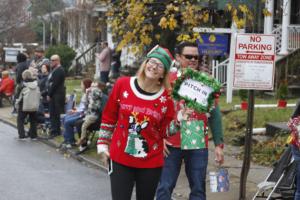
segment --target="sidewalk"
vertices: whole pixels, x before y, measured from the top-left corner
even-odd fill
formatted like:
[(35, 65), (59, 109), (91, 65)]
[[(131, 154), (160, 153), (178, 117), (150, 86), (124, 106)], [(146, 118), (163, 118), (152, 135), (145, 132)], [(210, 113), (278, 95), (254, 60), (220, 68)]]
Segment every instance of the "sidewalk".
[[(211, 193), (209, 186), (209, 177), (207, 176), (206, 184), (207, 198), (209, 200), (220, 200), (218, 199), (227, 200), (237, 200), (239, 197), (239, 193), (240, 173), (242, 165), (242, 161), (234, 158), (233, 154), (237, 151), (237, 147), (229, 146), (225, 145), (225, 162), (223, 166), (228, 169), (230, 177), (230, 191), (225, 193)], [(252, 164), (251, 165), (247, 180), (247, 199), (251, 199), (256, 191), (256, 184), (264, 180), (272, 168), (268, 168)], [(189, 190), (188, 182), (185, 175), (184, 166), (183, 166), (178, 180), (177, 185), (174, 191), (174, 200), (188, 200)], [(4, 122), (16, 127), (16, 117), (12, 116), (11, 113), (12, 107), (5, 107), (0, 109), (0, 121)], [(87, 157), (83, 155), (75, 155), (75, 151), (69, 151), (70, 155), (75, 158), (87, 164), (101, 169), (105, 171), (105, 167), (101, 166), (99, 162)], [(209, 160), (208, 171), (215, 171), (214, 158), (214, 148), (211, 141), (209, 148)], [(54, 140), (50, 140), (42, 141), (54, 147), (58, 147)], [(16, 134), (17, 137), (17, 131)]]

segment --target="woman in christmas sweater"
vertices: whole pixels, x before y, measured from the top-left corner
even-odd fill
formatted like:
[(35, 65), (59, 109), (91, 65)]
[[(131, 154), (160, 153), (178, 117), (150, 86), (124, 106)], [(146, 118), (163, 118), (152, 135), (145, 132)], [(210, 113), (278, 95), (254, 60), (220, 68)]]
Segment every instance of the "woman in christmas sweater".
[(124, 77), (117, 80), (112, 91), (102, 116), (102, 121), (97, 144), (98, 152), (104, 162), (111, 158), (110, 166), (112, 172), (110, 175), (112, 195), (112, 200), (130, 200), (134, 185), (136, 185), (136, 200), (150, 200), (154, 199), (155, 192), (161, 173), (164, 160), (163, 155), (163, 140), (166, 136), (166, 131), (167, 127), (174, 115), (174, 105), (168, 94), (169, 83), (168, 78), (168, 73), (172, 60), (171, 55), (168, 50), (158, 46), (148, 53), (147, 58), (140, 67), (136, 77)]

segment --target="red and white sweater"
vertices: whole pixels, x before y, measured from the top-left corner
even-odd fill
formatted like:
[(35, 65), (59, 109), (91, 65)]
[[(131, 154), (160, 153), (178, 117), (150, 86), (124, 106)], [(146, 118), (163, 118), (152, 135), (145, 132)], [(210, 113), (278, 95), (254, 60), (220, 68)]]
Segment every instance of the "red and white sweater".
[(115, 84), (102, 115), (102, 120), (99, 133), (98, 146), (99, 151), (99, 145), (107, 144), (110, 148), (110, 156), (113, 161), (130, 167), (141, 168), (150, 168), (161, 167), (163, 164), (163, 138), (166, 137), (166, 131), (168, 126), (174, 115), (174, 105), (166, 89), (162, 88), (159, 92), (153, 95), (144, 95), (138, 91), (134, 83), (135, 77), (121, 77)]

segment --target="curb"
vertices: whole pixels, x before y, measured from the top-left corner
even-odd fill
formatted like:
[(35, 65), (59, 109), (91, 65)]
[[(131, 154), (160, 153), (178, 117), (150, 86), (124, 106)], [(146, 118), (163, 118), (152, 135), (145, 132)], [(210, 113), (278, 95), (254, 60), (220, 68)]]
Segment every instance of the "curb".
[[(102, 165), (98, 162), (85, 156), (81, 155), (77, 155), (75, 150), (69, 149), (60, 149), (58, 144), (52, 140), (42, 139), (44, 138), (38, 138), (38, 141), (43, 143), (53, 148), (58, 149), (60, 153), (65, 153), (69, 154), (72, 158), (77, 160), (83, 164), (87, 165), (88, 167), (92, 167), (100, 170), (106, 173), (107, 172), (107, 168)], [(8, 120), (0, 119), (0, 123), (1, 122), (14, 128), (17, 128), (17, 125), (14, 123)]]

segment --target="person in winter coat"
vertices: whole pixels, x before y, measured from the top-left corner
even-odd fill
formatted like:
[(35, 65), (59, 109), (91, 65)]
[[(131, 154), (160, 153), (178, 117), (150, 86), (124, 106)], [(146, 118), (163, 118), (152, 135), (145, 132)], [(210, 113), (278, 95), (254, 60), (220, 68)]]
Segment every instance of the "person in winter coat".
[(0, 86), (0, 107), (4, 106), (2, 104), (2, 98), (3, 98), (7, 97), (12, 96), (12, 95), (14, 91), (14, 80), (9, 77), (9, 73), (8, 71), (4, 71), (0, 74), (2, 74), (2, 78)]
[[(20, 92), (20, 87), (23, 80), (22, 77), (22, 73), (27, 69), (28, 69), (30, 62), (26, 59), (28, 58), (27, 54), (23, 53), (19, 53), (17, 56), (16, 76), (16, 83), (14, 100), (13, 104), (14, 105), (15, 105), (16, 94), (19, 94)], [(16, 110), (15, 106), (14, 106), (13, 106), (13, 110), (12, 113), (15, 114), (16, 114)]]
[(60, 120), (60, 114), (64, 113), (65, 97), (65, 72), (62, 66), (61, 67), (60, 59), (59, 55), (52, 55), (51, 58), (51, 64), (52, 70), (48, 77), (48, 90), (47, 99), (49, 102), (50, 120), (51, 128), (50, 137), (49, 139), (59, 135), (61, 135)]
[(26, 117), (29, 116), (30, 128), (28, 134), (28, 136), (32, 139), (36, 139), (37, 137), (37, 127), (36, 129), (37, 122), (36, 117), (36, 113), (39, 107), (40, 99), (40, 91), (39, 89), (37, 80), (33, 79), (33, 76), (30, 70), (25, 70), (22, 74), (23, 81), (21, 86), (20, 87), (20, 92), (17, 96), (15, 104), (16, 107), (18, 112), (17, 121), (17, 127), (20, 141), (26, 138), (24, 127), (24, 122)]
[(109, 82), (109, 74), (111, 67), (111, 60), (112, 56), (111, 53), (111, 49), (109, 47), (107, 42), (102, 42), (101, 44), (102, 50), (100, 54), (96, 54), (96, 55), (100, 62), (100, 80), (105, 83)]
[(47, 86), (47, 82), (50, 71), (50, 62), (46, 62), (42, 65), (41, 69), (41, 73), (39, 77), (39, 81), (38, 81), (41, 93), (41, 104), (43, 111), (48, 111), (49, 109), (49, 103), (47, 99), (47, 93), (48, 95)]
[(169, 87), (168, 74), (172, 61), (172, 57), (168, 50), (157, 46), (148, 53), (147, 57), (140, 67), (136, 77), (122, 77), (117, 80), (113, 88), (103, 112), (102, 117), (97, 145), (98, 152), (103, 162), (107, 162), (108, 157), (111, 160), (110, 165), (110, 175), (112, 198), (114, 200), (130, 200), (134, 185), (136, 186), (136, 200), (153, 200), (155, 192), (161, 173), (164, 160), (163, 155), (163, 138), (167, 136), (166, 130), (174, 114), (174, 104), (168, 93)]
[(41, 69), (44, 64), (44, 63), (49, 62), (49, 59), (47, 58), (45, 58), (44, 53), (45, 53), (43, 48), (41, 47), (37, 47), (35, 50), (33, 59), (31, 60), (30, 61), (29, 69), (31, 70), (34, 76), (35, 77), (40, 76), (42, 72), (41, 73)]
[(99, 81), (94, 81), (91, 86), (91, 87), (86, 90), (86, 100), (87, 98), (86, 104), (86, 108), (85, 115), (81, 128), (81, 133), (80, 138), (77, 143), (78, 146), (79, 144), (79, 151), (82, 151), (86, 149), (88, 144), (87, 145), (88, 135), (89, 137), (87, 129), (93, 124), (98, 121), (100, 122), (102, 112), (107, 100), (107, 96), (102, 92), (105, 90), (106, 86), (103, 82)]
[(82, 96), (79, 105), (75, 107), (77, 108), (72, 108), (72, 110), (68, 111), (63, 121), (64, 130), (63, 134), (64, 140), (61, 147), (64, 148), (71, 148), (76, 145), (75, 136), (74, 127), (76, 127), (76, 122), (84, 117), (84, 113), (86, 109), (86, 90), (90, 87), (92, 83), (91, 79), (86, 78), (81, 81)]
[(24, 53), (20, 53), (17, 55), (17, 59), (16, 74), (16, 82), (18, 85), (21, 84), (22, 80), (23, 80), (22, 78), (22, 74), (27, 68), (28, 70), (29, 64), (28, 60), (27, 62), (27, 57)]

